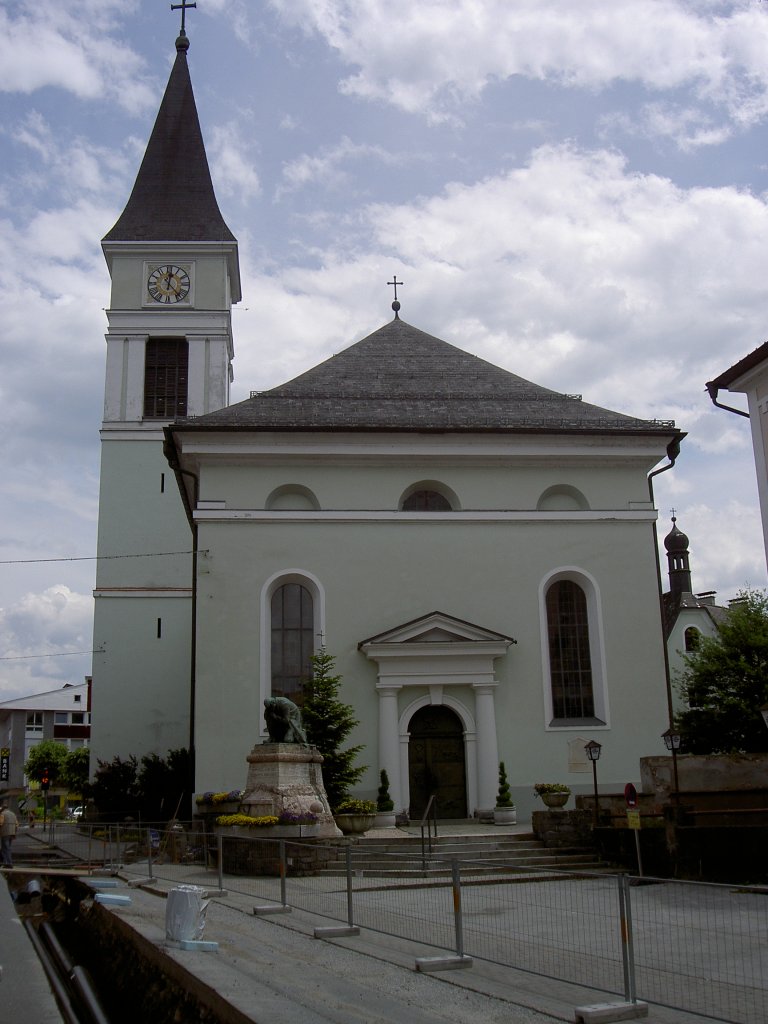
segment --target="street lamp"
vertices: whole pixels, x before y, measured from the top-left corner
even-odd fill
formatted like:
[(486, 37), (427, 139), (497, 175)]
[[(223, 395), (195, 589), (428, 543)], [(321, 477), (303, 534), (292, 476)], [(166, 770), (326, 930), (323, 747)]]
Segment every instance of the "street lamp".
[(602, 745), (594, 740), (590, 740), (585, 746), (585, 750), (589, 759), (592, 763), (593, 773), (594, 795), (594, 827), (598, 826), (599, 811), (597, 777), (597, 763), (601, 754)]
[(670, 726), (662, 735), (666, 748), (671, 752), (673, 760), (673, 773), (674, 783), (675, 803), (679, 805), (679, 781), (678, 776), (677, 753), (681, 744), (681, 735)]

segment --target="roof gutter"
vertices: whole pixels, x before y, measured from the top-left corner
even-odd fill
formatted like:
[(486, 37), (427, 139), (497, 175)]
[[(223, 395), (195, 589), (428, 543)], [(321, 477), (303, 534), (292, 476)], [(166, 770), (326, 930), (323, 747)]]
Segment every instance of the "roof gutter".
[(706, 388), (712, 402), (716, 407), (720, 408), (743, 417), (749, 418), (749, 413), (724, 404), (718, 401), (717, 398), (720, 388), (715, 382), (708, 382)]

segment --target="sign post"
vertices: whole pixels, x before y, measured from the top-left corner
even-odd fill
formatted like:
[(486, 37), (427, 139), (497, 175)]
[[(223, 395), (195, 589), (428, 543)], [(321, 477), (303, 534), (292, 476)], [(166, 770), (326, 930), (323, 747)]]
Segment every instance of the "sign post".
[(627, 827), (634, 832), (639, 877), (643, 877), (643, 873), (639, 835), (641, 828), (641, 823), (640, 812), (637, 806), (637, 792), (635, 787), (632, 783), (628, 783), (625, 787), (624, 792), (627, 809)]

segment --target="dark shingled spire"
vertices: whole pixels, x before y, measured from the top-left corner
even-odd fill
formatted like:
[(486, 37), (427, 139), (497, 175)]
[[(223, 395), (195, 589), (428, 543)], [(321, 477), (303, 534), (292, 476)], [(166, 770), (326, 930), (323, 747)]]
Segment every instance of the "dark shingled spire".
[(183, 32), (176, 41), (177, 55), (149, 142), (129, 200), (118, 221), (105, 237), (103, 241), (237, 241), (223, 220), (215, 197), (190, 79), (186, 56), (189, 41)]

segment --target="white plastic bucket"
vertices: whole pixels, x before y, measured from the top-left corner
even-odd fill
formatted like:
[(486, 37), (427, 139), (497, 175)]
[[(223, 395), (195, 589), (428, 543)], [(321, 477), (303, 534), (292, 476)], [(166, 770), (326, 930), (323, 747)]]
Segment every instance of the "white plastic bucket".
[(192, 940), (201, 940), (205, 925), (205, 913), (209, 902), (203, 899), (206, 890), (197, 886), (183, 885), (171, 889), (168, 894), (166, 909), (166, 938), (173, 941)]

